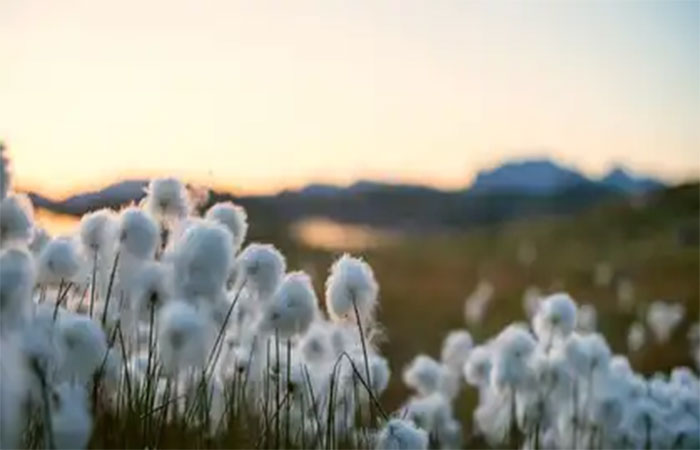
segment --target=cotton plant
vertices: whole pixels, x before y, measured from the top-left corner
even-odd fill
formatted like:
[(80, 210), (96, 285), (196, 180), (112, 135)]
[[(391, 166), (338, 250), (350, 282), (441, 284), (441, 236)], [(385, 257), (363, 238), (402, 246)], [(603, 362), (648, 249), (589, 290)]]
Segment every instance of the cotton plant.
[(522, 298), (522, 303), (523, 309), (528, 319), (532, 318), (538, 310), (540, 301), (543, 297), (543, 294), (539, 287), (533, 285), (526, 288), (523, 293)]
[(472, 325), (478, 324), (484, 317), (488, 307), (493, 298), (495, 289), (490, 282), (484, 280), (479, 283), (475, 289), (466, 299), (464, 305), (464, 313), (467, 324)]
[(595, 286), (603, 288), (610, 286), (613, 279), (614, 274), (614, 270), (612, 266), (609, 262), (605, 261), (601, 261), (594, 266), (593, 275), (593, 281)]
[(617, 298), (617, 304), (619, 309), (624, 312), (628, 312), (633, 310), (635, 303), (635, 288), (634, 283), (630, 280), (626, 278), (620, 278), (615, 286)]
[[(461, 448), (465, 429), (453, 403), (465, 384), (479, 390), (474, 429), (495, 445), (514, 444), (528, 448), (559, 447), (697, 447), (698, 381), (696, 374), (682, 369), (647, 379), (634, 372), (627, 360), (613, 354), (591, 323), (591, 312), (564, 293), (538, 299), (529, 324), (511, 324), (491, 339), (476, 344), (466, 328), (447, 332), (438, 359), (421, 353), (400, 374), (412, 393), (396, 412), (385, 412), (380, 400), (392, 378), (390, 363), (380, 351), (379, 284), (369, 261), (349, 254), (340, 255), (329, 268), (323, 291), (317, 294), (311, 274), (289, 267), (284, 255), (270, 243), (247, 242), (248, 222), (244, 208), (231, 202), (217, 203), (200, 216), (203, 205), (179, 179), (153, 179), (142, 202), (115, 211), (106, 209), (86, 214), (72, 233), (51, 237), (34, 223), (31, 203), (6, 185), (0, 204), (0, 417), (0, 447), (86, 448), (105, 427), (129, 430), (115, 446), (156, 448), (165, 430), (180, 429), (196, 436), (197, 445), (213, 445), (226, 434), (249, 430), (257, 447), (339, 448), (347, 446), (384, 449)], [(493, 286), (482, 282), (475, 292), (471, 321), (482, 318), (493, 295)]]
[(629, 327), (627, 333), (627, 347), (630, 353), (635, 353), (640, 351), (644, 346), (647, 340), (647, 332), (645, 327), (642, 323), (638, 322), (633, 322)]
[(700, 433), (700, 379), (688, 368), (675, 368), (670, 377), (660, 374), (647, 378), (634, 371), (626, 357), (612, 353), (602, 334), (588, 331), (582, 334), (573, 328), (580, 310), (571, 298), (563, 293), (544, 298), (532, 320), (532, 328), (519, 324), (510, 325), (494, 338), (472, 349), (463, 370), (466, 383), (479, 390), (479, 403), (475, 411), (475, 429), (492, 445), (520, 446), (529, 448), (697, 448)]
[(670, 339), (673, 332), (678, 326), (685, 316), (685, 310), (684, 306), (680, 304), (661, 301), (654, 301), (648, 306), (646, 316), (646, 321), (649, 328), (652, 332), (654, 337), (658, 343), (665, 343)]

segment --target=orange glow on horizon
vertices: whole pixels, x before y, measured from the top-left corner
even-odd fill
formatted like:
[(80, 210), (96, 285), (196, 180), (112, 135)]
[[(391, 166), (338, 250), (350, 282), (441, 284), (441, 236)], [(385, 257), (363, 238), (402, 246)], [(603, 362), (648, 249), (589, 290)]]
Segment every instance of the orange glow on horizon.
[(700, 174), (700, 39), (700, 3), (696, 2), (353, 2), (260, 2), (168, 0), (106, 2), (22, 0), (4, 0), (0, 5), (0, 58), (7, 66), (0, 73), (0, 138), (6, 142), (13, 161), (16, 185), (56, 199), (126, 179), (175, 176), (190, 182), (240, 194), (267, 194), (316, 182), (345, 185), (360, 179), (423, 184), (449, 190), (466, 187), (478, 171), (509, 159), (543, 155), (597, 177), (617, 163), (638, 172), (676, 181)]

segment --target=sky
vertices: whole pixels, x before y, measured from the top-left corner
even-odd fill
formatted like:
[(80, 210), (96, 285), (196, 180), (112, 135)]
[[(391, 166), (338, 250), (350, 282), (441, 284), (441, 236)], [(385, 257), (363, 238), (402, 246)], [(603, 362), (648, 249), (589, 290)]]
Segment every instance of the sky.
[(617, 163), (673, 181), (700, 174), (700, 2), (694, 1), (331, 1), (310, 2), (158, 0), (3, 0), (0, 4), (0, 135), (9, 149), (16, 185), (58, 196), (125, 178), (174, 175), (192, 182), (249, 193), (270, 192), (311, 182), (348, 183), (361, 178), (423, 183), (449, 189), (467, 185), (478, 171), (506, 159), (548, 155), (596, 177)]

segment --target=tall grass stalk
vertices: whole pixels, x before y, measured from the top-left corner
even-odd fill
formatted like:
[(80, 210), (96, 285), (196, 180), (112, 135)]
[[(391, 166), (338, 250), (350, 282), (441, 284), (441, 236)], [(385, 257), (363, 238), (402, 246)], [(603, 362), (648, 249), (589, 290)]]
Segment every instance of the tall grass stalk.
[(93, 317), (94, 303), (95, 303), (97, 271), (97, 250), (93, 254), (93, 258), (91, 284), (91, 291), (89, 309), (89, 317), (91, 318)]

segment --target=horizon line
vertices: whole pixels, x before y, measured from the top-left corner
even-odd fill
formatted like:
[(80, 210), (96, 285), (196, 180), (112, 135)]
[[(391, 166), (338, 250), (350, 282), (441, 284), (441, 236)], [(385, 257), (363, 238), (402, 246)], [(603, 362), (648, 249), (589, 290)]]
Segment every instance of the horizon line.
[(445, 192), (453, 192), (468, 189), (473, 185), (479, 173), (497, 168), (506, 164), (533, 161), (550, 160), (562, 168), (574, 170), (592, 181), (599, 180), (616, 169), (621, 169), (633, 176), (654, 179), (671, 186), (686, 184), (700, 181), (700, 168), (691, 169), (685, 174), (675, 177), (667, 177), (633, 171), (623, 164), (613, 163), (601, 174), (592, 174), (573, 165), (549, 158), (513, 158), (493, 166), (486, 167), (476, 172), (474, 176), (462, 183), (441, 183), (426, 177), (423, 181), (408, 177), (356, 177), (345, 181), (336, 179), (310, 178), (296, 182), (280, 183), (273, 185), (268, 184), (268, 188), (248, 188), (210, 179), (206, 181), (198, 175), (182, 176), (175, 174), (160, 174), (155, 171), (132, 171), (130, 175), (118, 174), (94, 182), (82, 183), (78, 186), (49, 194), (42, 188), (29, 181), (19, 180), (13, 183), (13, 191), (38, 195), (50, 201), (59, 202), (81, 194), (95, 193), (112, 186), (131, 181), (142, 181), (147, 183), (152, 179), (164, 177), (172, 177), (180, 179), (185, 184), (208, 189), (212, 191), (234, 195), (240, 197), (273, 196), (288, 191), (297, 191), (313, 185), (322, 185), (343, 188), (348, 188), (357, 183), (364, 182), (372, 182), (390, 185), (404, 185), (422, 187)]

